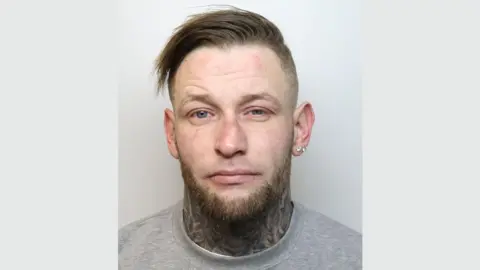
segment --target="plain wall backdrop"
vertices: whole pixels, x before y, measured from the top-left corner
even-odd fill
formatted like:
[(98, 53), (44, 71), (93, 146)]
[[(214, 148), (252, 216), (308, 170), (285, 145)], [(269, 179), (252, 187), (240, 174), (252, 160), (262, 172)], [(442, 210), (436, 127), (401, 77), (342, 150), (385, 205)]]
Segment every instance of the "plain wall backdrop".
[[(311, 142), (305, 154), (298, 158), (293, 158), (292, 179), (292, 195), (294, 199), (360, 232), (362, 228), (361, 78), (360, 67), (360, 2), (354, 0), (298, 1), (223, 1), (222, 3), (257, 12), (273, 21), (282, 31), (296, 62), (300, 85), (299, 103), (307, 100), (312, 103), (316, 116)], [(154, 61), (174, 29), (185, 20), (188, 15), (212, 8), (207, 6), (215, 3), (207, 1), (122, 0), (120, 5), (119, 42), (119, 226), (154, 213), (178, 201), (183, 195), (183, 185), (178, 162), (168, 154), (163, 127), (163, 109), (171, 106), (167, 95), (157, 96), (155, 90), (155, 78), (152, 74)]]

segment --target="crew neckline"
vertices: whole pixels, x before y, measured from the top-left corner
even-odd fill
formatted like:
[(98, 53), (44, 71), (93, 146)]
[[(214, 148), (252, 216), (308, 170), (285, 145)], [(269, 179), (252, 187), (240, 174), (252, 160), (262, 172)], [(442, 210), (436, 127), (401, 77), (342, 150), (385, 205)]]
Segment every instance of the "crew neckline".
[[(189, 238), (186, 232), (184, 225), (182, 212), (183, 208), (183, 201), (179, 201), (175, 206), (172, 217), (174, 237), (176, 243), (186, 250), (201, 256), (201, 260), (195, 261), (207, 261), (214, 264), (228, 264), (229, 268), (250, 266), (248, 268), (257, 267), (260, 269), (276, 265), (285, 260), (291, 255), (293, 250), (296, 249), (296, 244), (298, 237), (303, 229), (302, 218), (303, 208), (301, 204), (296, 203), (292, 201), (294, 205), (289, 227), (283, 237), (273, 246), (260, 252), (254, 254), (242, 256), (231, 256), (218, 254), (207, 250), (201, 247)], [(191, 261), (189, 263), (195, 263)]]

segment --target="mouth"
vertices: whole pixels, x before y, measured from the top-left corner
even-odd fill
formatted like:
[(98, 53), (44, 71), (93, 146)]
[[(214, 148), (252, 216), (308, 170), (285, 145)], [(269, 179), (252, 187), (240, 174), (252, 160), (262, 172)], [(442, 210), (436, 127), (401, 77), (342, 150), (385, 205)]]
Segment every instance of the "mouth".
[(241, 170), (234, 170), (230, 171), (219, 171), (214, 173), (209, 176), (209, 179), (216, 184), (221, 185), (227, 185), (231, 186), (245, 184), (254, 181), (256, 177), (257, 177), (261, 174), (251, 171)]

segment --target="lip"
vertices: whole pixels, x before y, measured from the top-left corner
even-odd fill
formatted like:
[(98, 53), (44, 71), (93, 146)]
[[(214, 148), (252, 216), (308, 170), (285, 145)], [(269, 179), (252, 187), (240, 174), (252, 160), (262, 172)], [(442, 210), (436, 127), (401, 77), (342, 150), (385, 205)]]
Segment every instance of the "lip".
[(214, 182), (218, 184), (225, 185), (236, 185), (246, 183), (254, 180), (255, 177), (259, 175), (260, 174), (249, 170), (221, 170), (223, 171), (218, 171), (210, 175), (209, 178)]

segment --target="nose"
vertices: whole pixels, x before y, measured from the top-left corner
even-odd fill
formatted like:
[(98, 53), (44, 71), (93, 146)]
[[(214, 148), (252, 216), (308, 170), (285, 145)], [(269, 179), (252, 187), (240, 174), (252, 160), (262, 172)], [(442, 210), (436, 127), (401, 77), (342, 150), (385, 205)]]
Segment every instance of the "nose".
[(233, 117), (224, 117), (219, 123), (216, 136), (215, 151), (220, 155), (226, 158), (230, 158), (234, 156), (239, 155), (245, 154), (247, 147), (247, 138), (245, 133), (242, 127), (239, 123), (237, 119)]

